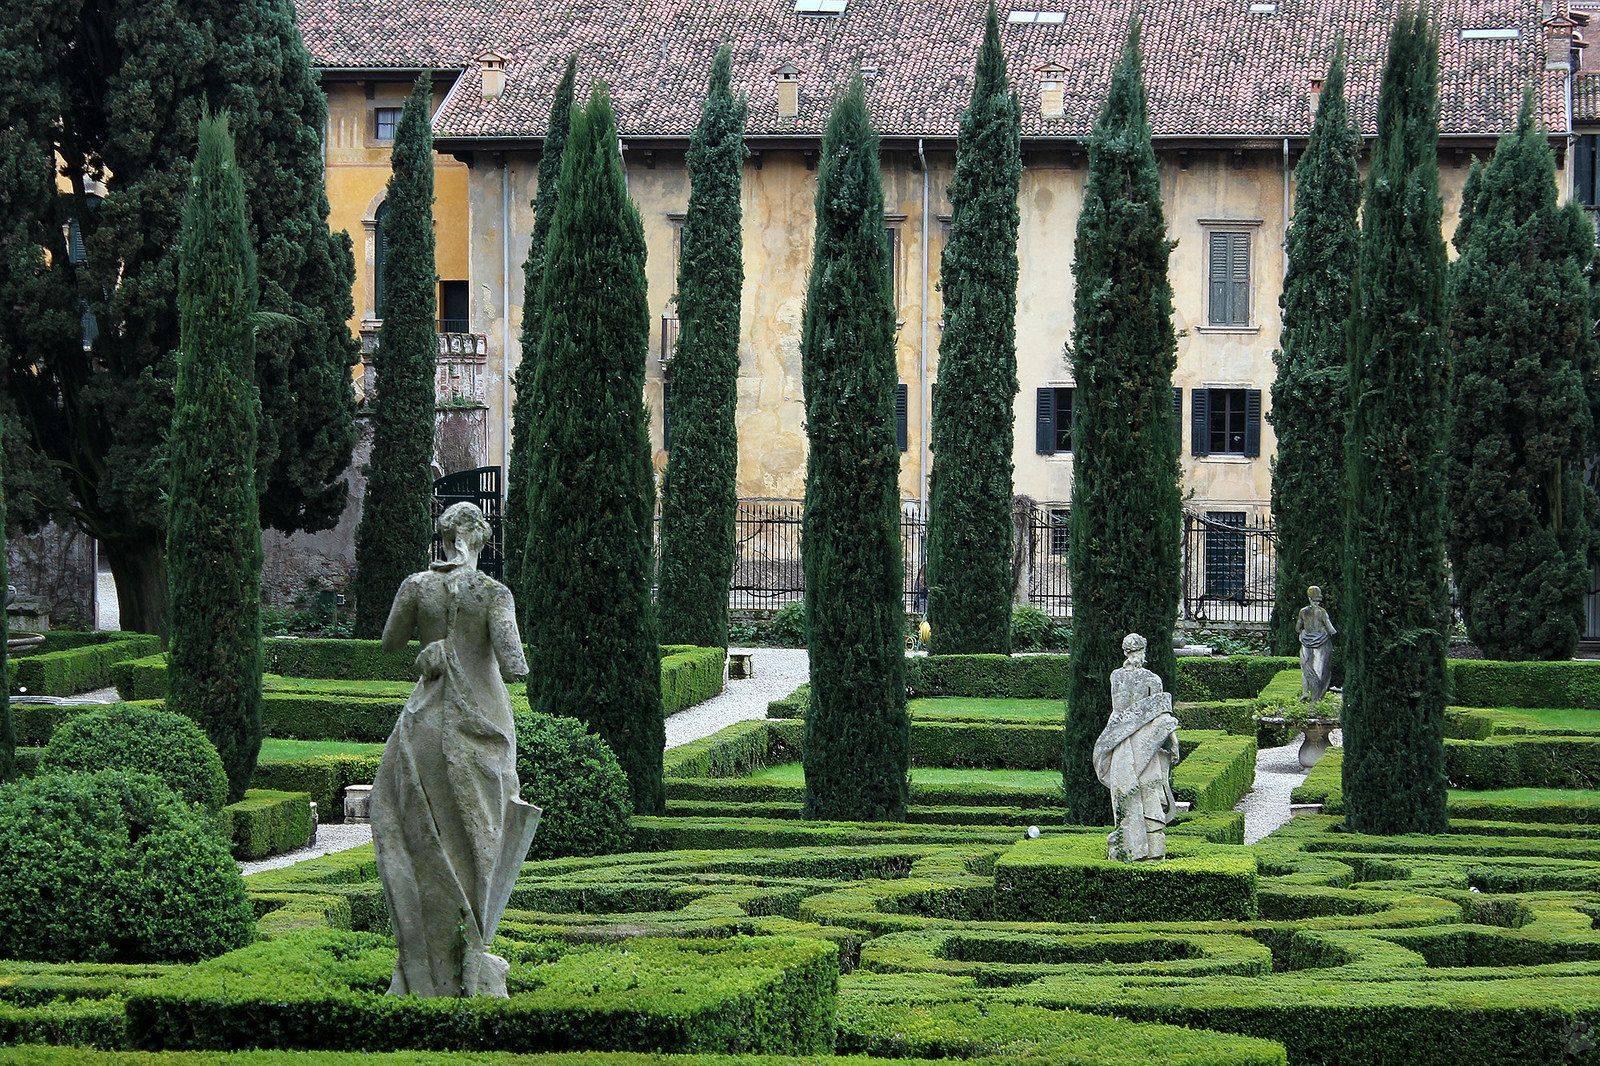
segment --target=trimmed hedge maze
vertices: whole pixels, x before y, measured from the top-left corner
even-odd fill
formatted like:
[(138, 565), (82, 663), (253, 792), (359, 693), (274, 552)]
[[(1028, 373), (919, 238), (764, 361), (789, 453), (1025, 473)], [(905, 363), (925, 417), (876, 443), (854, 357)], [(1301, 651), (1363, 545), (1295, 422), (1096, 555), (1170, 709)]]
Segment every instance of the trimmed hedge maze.
[(124, 632), (95, 632), (51, 631), (43, 634), (43, 643), (36, 648), (11, 658), (7, 662), (7, 684), (12, 694), (63, 697), (112, 686), (114, 667), (126, 661), (150, 655), (160, 650), (160, 639), (150, 635)]

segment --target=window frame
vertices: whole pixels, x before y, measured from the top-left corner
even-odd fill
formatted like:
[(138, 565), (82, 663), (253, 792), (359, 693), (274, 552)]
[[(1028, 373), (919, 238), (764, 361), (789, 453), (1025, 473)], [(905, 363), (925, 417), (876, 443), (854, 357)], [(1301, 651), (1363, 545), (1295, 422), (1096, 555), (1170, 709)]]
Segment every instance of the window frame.
[[(1207, 455), (1247, 458), (1249, 433), (1248, 398), (1249, 389), (1242, 387), (1228, 388), (1209, 387), (1208, 392), (1207, 419)], [(1228, 446), (1236, 432), (1238, 440), (1238, 448)], [(1217, 444), (1219, 431), (1224, 445), (1220, 449)], [(1230, 423), (1236, 419), (1239, 424), (1236, 431)], [(1222, 429), (1218, 431), (1219, 411), (1221, 415)], [(1221, 405), (1217, 402), (1220, 397), (1225, 401)]]
[[(1250, 519), (1246, 511), (1206, 511), (1205, 516), (1204, 539), (1202, 564), (1205, 583), (1205, 599), (1225, 599), (1242, 597), (1247, 581), (1246, 548), (1245, 531)], [(1238, 526), (1238, 533), (1220, 531), (1217, 526)]]
[[(1199, 224), (1202, 233), (1201, 250), (1201, 308), (1199, 333), (1257, 333), (1261, 329), (1255, 299), (1255, 284), (1260, 268), (1256, 234), (1263, 224), (1262, 219), (1246, 218), (1201, 218)], [(1245, 277), (1243, 281), (1244, 322), (1220, 322), (1216, 320), (1212, 289), (1212, 243), (1214, 235), (1230, 235), (1241, 234), (1245, 243)]]
[[(373, 107), (373, 140), (379, 143), (388, 144), (393, 142), (400, 123), (404, 108), (400, 106), (394, 106), (382, 105)], [(384, 135), (385, 115), (392, 115), (392, 122), (389, 135)]]

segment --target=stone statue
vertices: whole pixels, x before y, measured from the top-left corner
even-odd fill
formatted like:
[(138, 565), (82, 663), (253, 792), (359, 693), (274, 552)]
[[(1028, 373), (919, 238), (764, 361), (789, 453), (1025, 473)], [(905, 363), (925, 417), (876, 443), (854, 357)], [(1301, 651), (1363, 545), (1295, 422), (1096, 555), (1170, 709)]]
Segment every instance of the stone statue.
[(1178, 760), (1177, 720), (1172, 713), (1172, 695), (1164, 692), (1160, 678), (1145, 666), (1146, 639), (1135, 633), (1124, 638), (1125, 665), (1112, 673), (1110, 681), (1112, 708), (1110, 718), (1093, 747), (1093, 762), (1098, 778), (1111, 792), (1115, 828), (1109, 836), (1108, 856), (1113, 860), (1128, 861), (1164, 858), (1164, 833), (1176, 807), (1171, 785), (1171, 768)]
[(521, 866), (528, 852), (542, 812), (520, 798), (512, 711), (505, 681), (527, 673), (510, 590), (477, 570), (478, 557), (489, 534), (489, 524), (477, 505), (457, 502), (443, 513), (438, 525), (450, 558), (406, 579), (398, 591), (383, 633), (384, 650), (402, 650), (415, 634), (423, 646), (415, 664), (421, 676), (385, 746), (371, 797), (371, 819), (378, 867), (398, 954), (390, 995), (507, 997), (507, 961), (488, 952)]
[(1320, 587), (1312, 585), (1307, 589), (1308, 604), (1300, 610), (1297, 621), (1297, 631), (1302, 648), (1301, 657), (1303, 696), (1313, 706), (1326, 695), (1332, 681), (1331, 656), (1332, 647), (1331, 639), (1337, 632), (1328, 613), (1322, 606)]

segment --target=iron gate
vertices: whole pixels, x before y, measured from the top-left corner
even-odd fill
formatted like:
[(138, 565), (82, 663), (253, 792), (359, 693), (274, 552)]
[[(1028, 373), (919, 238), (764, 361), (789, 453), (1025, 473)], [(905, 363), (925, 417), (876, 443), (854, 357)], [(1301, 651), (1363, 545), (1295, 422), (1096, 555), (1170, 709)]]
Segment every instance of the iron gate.
[[(502, 472), (498, 465), (464, 470), (445, 475), (434, 481), (432, 506), (435, 523), (444, 510), (455, 503), (469, 502), (477, 505), (489, 521), (490, 537), (479, 559), (479, 570), (498, 580), (503, 580), (502, 506), (501, 492)], [(446, 557), (440, 537), (435, 529), (431, 550), (433, 559), (441, 561)]]

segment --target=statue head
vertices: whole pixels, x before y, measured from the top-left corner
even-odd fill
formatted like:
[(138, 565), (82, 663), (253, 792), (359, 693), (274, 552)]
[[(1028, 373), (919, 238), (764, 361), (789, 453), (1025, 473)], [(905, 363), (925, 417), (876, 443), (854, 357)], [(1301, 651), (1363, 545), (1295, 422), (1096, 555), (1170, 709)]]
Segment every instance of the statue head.
[(1136, 633), (1130, 633), (1124, 639), (1122, 646), (1126, 659), (1126, 665), (1132, 667), (1142, 667), (1145, 663), (1147, 642), (1144, 637)]
[(459, 502), (447, 508), (438, 520), (438, 530), (447, 555), (451, 562), (475, 566), (477, 558), (490, 535), (491, 527), (481, 509), (475, 504), (468, 502)]
[(1308, 587), (1307, 594), (1309, 601), (1313, 604), (1320, 603), (1322, 596), (1321, 591), (1319, 586), (1313, 585)]

